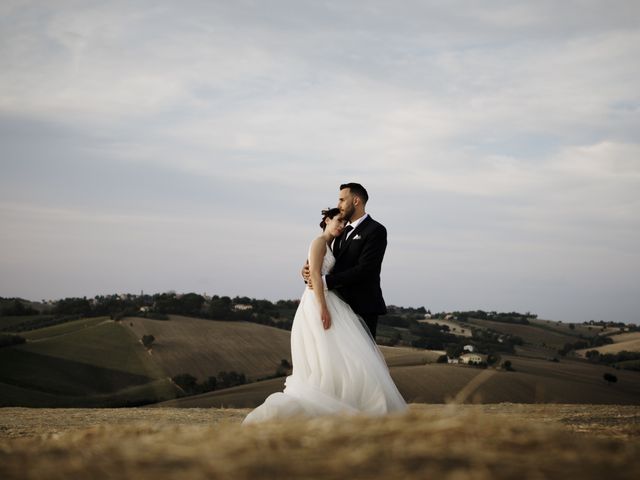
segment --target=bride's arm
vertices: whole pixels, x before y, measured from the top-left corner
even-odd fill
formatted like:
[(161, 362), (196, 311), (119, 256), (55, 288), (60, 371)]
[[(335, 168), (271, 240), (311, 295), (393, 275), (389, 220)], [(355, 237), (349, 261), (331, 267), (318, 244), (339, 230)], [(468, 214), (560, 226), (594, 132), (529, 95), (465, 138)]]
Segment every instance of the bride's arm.
[(326, 302), (324, 289), (320, 288), (323, 284), (321, 270), (327, 246), (324, 237), (319, 237), (312, 242), (310, 250), (309, 263), (311, 284), (318, 286), (318, 288), (313, 289), (321, 311), (321, 318), (324, 328), (327, 329), (331, 327), (331, 319)]

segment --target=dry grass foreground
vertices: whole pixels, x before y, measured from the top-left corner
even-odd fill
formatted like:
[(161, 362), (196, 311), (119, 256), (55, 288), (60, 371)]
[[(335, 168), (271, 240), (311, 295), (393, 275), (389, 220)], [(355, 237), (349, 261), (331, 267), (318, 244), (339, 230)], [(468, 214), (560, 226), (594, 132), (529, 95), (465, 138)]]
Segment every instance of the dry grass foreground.
[(640, 474), (640, 409), (634, 406), (504, 405), (412, 405), (409, 414), (379, 418), (355, 417), (332, 417), (292, 420), (241, 427), (238, 423), (247, 410), (191, 409), (154, 409), (44, 410), (11, 408), (0, 410), (0, 477), (7, 479), (125, 478), (146, 479), (281, 479), (294, 478), (317, 479), (519, 479), (636, 479)]

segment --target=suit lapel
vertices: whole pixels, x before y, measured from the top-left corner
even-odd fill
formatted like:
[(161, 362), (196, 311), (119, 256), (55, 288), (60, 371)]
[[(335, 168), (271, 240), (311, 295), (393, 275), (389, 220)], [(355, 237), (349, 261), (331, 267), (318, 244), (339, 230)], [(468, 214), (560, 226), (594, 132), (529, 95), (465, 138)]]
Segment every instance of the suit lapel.
[(371, 216), (369, 216), (361, 222), (352, 232), (350, 236), (345, 241), (339, 249), (337, 257), (338, 258), (347, 250), (351, 242), (354, 238), (363, 228), (371, 219)]
[(339, 236), (334, 239), (332, 252), (333, 252), (335, 258), (338, 258), (342, 249), (340, 247), (340, 243), (342, 240), (345, 234), (344, 230)]

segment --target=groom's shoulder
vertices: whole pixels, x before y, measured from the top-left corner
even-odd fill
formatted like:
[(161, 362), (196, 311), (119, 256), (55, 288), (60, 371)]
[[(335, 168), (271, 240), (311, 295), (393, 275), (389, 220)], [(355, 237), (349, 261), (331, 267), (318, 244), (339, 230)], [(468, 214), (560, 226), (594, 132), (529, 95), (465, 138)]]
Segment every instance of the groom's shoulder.
[(375, 220), (370, 216), (367, 219), (369, 224), (369, 228), (372, 230), (376, 230), (383, 231), (386, 233), (386, 227), (382, 224), (379, 222)]

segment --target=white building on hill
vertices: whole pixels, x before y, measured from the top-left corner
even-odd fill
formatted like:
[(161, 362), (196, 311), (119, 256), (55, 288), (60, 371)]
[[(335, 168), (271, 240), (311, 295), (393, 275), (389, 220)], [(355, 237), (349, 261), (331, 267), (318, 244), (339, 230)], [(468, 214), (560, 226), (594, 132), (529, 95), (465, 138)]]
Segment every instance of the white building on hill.
[(460, 363), (467, 364), (474, 363), (478, 363), (486, 362), (487, 356), (482, 354), (474, 353), (466, 353), (462, 355), (459, 358)]
[(246, 304), (236, 304), (234, 305), (233, 306), (233, 310), (236, 311), (242, 311), (251, 310), (253, 309), (252, 305)]

